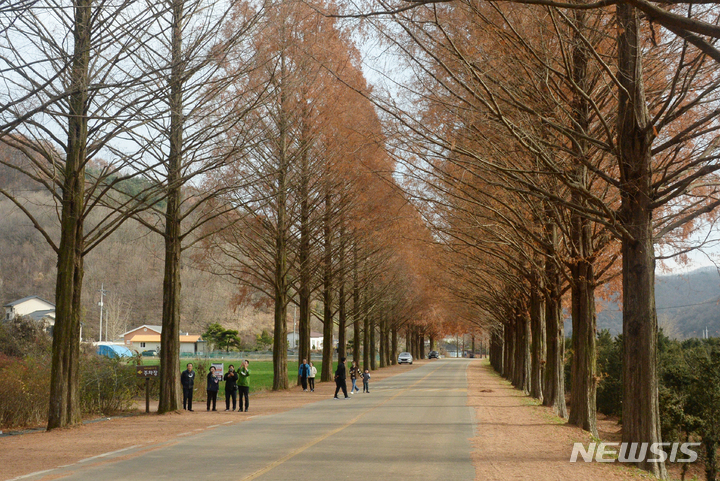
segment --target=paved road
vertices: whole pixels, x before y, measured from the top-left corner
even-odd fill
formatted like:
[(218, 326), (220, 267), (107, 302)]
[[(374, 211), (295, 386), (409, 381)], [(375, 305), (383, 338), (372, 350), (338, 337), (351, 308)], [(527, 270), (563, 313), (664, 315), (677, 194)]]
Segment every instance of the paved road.
[(175, 442), (123, 459), (123, 455), (136, 453), (127, 452), (48, 473), (53, 479), (102, 480), (137, 480), (220, 479), (273, 481), (378, 480), (474, 480), (475, 472), (471, 462), (469, 438), (473, 437), (473, 412), (466, 404), (467, 387), (466, 370), (469, 360), (437, 360), (413, 370), (371, 384), (371, 394), (358, 393), (347, 400), (328, 399), (279, 414), (252, 418), (247, 421), (180, 438)]

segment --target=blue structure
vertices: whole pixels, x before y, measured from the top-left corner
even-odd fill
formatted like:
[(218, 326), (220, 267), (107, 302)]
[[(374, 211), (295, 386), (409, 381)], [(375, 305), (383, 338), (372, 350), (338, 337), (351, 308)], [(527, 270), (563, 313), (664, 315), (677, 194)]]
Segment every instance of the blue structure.
[(125, 347), (118, 345), (102, 345), (98, 346), (97, 355), (107, 356), (105, 357), (113, 358), (132, 357), (133, 355), (132, 351)]

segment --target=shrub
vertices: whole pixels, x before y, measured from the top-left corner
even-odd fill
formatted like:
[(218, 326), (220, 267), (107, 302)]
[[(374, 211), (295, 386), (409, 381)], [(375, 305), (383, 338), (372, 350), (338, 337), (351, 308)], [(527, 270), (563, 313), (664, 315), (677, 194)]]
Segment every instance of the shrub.
[(623, 391), (622, 382), (622, 367), (623, 349), (622, 336), (619, 335), (613, 339), (608, 330), (602, 330), (599, 335), (596, 343), (597, 353), (597, 366), (596, 370), (599, 381), (597, 387), (596, 399), (598, 412), (610, 415), (621, 415), (622, 409), (622, 395)]
[(52, 343), (51, 337), (44, 331), (39, 323), (27, 317), (17, 317), (10, 321), (0, 322), (0, 353), (11, 357), (38, 356), (40, 357), (50, 355)]
[(102, 356), (90, 355), (82, 357), (80, 368), (80, 400), (83, 413), (98, 414), (110, 414), (129, 409), (132, 404), (132, 399), (138, 392), (138, 380), (135, 370), (135, 366), (126, 364), (120, 359), (110, 359)]
[(49, 356), (17, 358), (0, 355), (0, 426), (6, 428), (12, 428), (28, 426), (35, 426), (46, 422), (49, 408), (49, 392), (50, 360)]

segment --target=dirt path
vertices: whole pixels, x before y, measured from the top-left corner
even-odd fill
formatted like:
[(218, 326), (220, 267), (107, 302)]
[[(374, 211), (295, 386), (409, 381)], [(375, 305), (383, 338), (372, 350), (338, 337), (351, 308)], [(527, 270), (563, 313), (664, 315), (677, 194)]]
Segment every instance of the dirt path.
[(611, 463), (603, 464), (599, 463), (569, 462), (573, 442), (588, 443), (589, 433), (562, 423), (548, 408), (537, 405), (537, 401), (525, 395), (495, 373), (486, 361), (472, 363), (468, 369), (468, 404), (474, 407), (476, 418), (473, 459), (476, 469), (476, 481), (502, 481), (517, 480), (540, 481), (609, 481), (635, 479), (656, 479), (641, 471)]
[[(252, 417), (282, 412), (333, 396), (335, 384), (331, 382), (317, 383), (315, 392), (303, 392), (298, 386), (283, 392), (269, 392), (255, 393), (250, 396), (250, 409), (247, 413), (233, 412), (224, 412), (224, 399), (218, 401), (219, 412), (206, 412), (205, 402), (194, 403), (194, 412), (177, 412), (164, 415), (143, 414), (46, 432), (40, 432), (0, 438), (0, 479), (10, 479), (75, 463), (85, 459), (128, 448), (142, 446), (150, 446), (174, 440), (178, 437), (214, 428), (221, 424), (240, 423)], [(372, 382), (421, 366), (428, 361), (417, 361), (412, 365), (393, 366), (372, 372)], [(152, 410), (158, 403), (153, 403)], [(144, 412), (144, 401), (141, 408)]]

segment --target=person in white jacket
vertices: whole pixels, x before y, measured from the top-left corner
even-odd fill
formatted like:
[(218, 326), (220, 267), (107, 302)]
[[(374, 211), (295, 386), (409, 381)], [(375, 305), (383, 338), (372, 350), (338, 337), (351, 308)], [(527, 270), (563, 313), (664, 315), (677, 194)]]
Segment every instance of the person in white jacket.
[(314, 392), (315, 382), (315, 378), (317, 373), (317, 369), (314, 366), (312, 362), (309, 363), (310, 369), (310, 373), (309, 371), (308, 379), (309, 387), (311, 392)]

